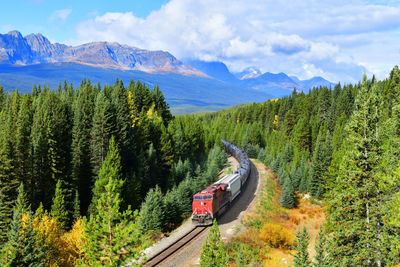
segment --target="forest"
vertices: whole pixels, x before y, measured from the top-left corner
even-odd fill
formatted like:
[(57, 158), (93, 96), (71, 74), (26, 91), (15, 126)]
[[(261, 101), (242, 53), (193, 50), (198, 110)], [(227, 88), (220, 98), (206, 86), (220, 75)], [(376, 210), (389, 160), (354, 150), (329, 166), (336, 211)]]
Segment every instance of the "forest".
[[(16, 90), (8, 94), (0, 86), (0, 226), (1, 264), (7, 266), (47, 265), (56, 266), (95, 265), (118, 266), (128, 260), (139, 259), (142, 250), (163, 232), (172, 230), (191, 214), (192, 195), (214, 181), (227, 160), (220, 139), (224, 138), (245, 149), (250, 157), (259, 159), (274, 171), (282, 188), (281, 206), (289, 209), (296, 206), (296, 194), (308, 194), (326, 205), (327, 221), (321, 232), (324, 240), (315, 266), (394, 266), (400, 262), (400, 181), (399, 177), (400, 131), (400, 69), (396, 66), (386, 80), (380, 81), (365, 76), (359, 84), (337, 85), (333, 88), (322, 87), (314, 88), (307, 93), (295, 91), (289, 96), (260, 103), (244, 104), (219, 112), (173, 117), (158, 85), (151, 89), (143, 83), (131, 81), (127, 87), (118, 79), (114, 85), (102, 86), (83, 80), (78, 88), (64, 82), (56, 90), (35, 85), (30, 94), (21, 94)], [(296, 266), (311, 266), (311, 261), (298, 262)]]
[[(272, 99), (264, 103), (245, 104), (228, 110), (215, 113), (197, 115), (193, 116), (202, 122), (205, 135), (205, 144), (209, 148), (222, 137), (232, 141), (245, 149), (250, 157), (257, 158), (268, 166), (275, 172), (282, 191), (280, 203), (283, 208), (294, 208), (296, 204), (295, 196), (307, 194), (317, 200), (322, 200), (327, 209), (326, 214), (327, 220), (320, 234), (320, 240), (325, 240), (320, 244), (318, 258), (313, 262), (313, 266), (396, 266), (400, 260), (400, 180), (399, 176), (400, 130), (400, 69), (396, 66), (385, 81), (377, 81), (373, 76), (369, 81), (365, 75), (362, 81), (357, 84), (342, 85), (338, 84), (333, 88), (322, 87), (312, 89), (307, 94), (293, 90), (292, 95), (278, 99)], [(295, 266), (312, 266), (311, 260), (300, 257), (300, 261), (295, 262)], [(299, 246), (303, 243), (303, 253), (307, 233), (299, 233)]]
[[(21, 94), (16, 90), (8, 94), (0, 87), (0, 224), (1, 264), (9, 266), (48, 265), (72, 266), (77, 265), (119, 265), (128, 258), (139, 257), (140, 252), (159, 232), (171, 230), (190, 214), (192, 195), (213, 181), (226, 160), (226, 156), (220, 147), (205, 149), (204, 136), (200, 122), (183, 117), (173, 118), (163, 95), (157, 85), (153, 90), (139, 82), (131, 82), (126, 88), (120, 79), (113, 85), (99, 86), (83, 80), (78, 89), (65, 82), (55, 91), (47, 87), (34, 86), (31, 94)], [(163, 205), (170, 207), (167, 214)]]

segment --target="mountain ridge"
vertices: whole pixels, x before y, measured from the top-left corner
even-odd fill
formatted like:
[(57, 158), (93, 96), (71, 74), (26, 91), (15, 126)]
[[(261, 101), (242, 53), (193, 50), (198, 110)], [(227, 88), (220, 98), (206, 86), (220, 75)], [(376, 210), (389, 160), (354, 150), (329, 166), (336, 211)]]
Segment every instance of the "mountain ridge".
[(183, 75), (189, 75), (206, 77), (207, 76), (194, 68), (184, 64), (168, 52), (159, 50), (155, 51), (151, 51), (113, 42), (92, 42), (76, 46), (69, 46), (57, 43), (52, 44), (46, 37), (41, 34), (30, 34), (24, 37), (17, 31), (12, 31), (6, 34), (0, 34), (0, 64), (27, 65), (46, 63), (65, 62), (72, 62), (106, 68), (111, 68), (125, 70), (136, 70), (151, 73), (177, 73)]

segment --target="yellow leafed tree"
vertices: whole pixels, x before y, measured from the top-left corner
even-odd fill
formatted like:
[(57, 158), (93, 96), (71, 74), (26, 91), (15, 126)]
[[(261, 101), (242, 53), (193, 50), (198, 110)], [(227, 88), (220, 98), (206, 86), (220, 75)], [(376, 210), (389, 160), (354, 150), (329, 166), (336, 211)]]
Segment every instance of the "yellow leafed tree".
[(139, 120), (138, 111), (136, 110), (133, 98), (132, 93), (131, 91), (128, 92), (128, 96), (127, 98), (129, 111), (130, 115), (132, 129), (133, 128), (136, 126), (139, 126)]

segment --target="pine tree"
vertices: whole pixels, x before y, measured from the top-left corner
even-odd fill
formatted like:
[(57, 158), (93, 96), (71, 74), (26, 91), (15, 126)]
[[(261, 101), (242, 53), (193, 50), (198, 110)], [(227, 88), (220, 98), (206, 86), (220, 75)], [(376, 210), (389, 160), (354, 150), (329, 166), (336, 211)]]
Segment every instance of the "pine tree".
[(294, 257), (294, 266), (297, 267), (310, 267), (311, 265), (311, 261), (309, 257), (308, 248), (310, 238), (305, 227), (304, 226), (302, 231), (297, 233), (296, 238), (297, 236), (297, 240), (298, 246), (297, 244), (296, 251), (297, 251)]
[(85, 214), (90, 203), (91, 195), (92, 171), (90, 156), (90, 131), (92, 127), (94, 104), (95, 91), (94, 90), (90, 83), (82, 82), (80, 90), (76, 92), (76, 98), (74, 102), (74, 110), (72, 136), (73, 137), (72, 144), (72, 173), (74, 181), (79, 191), (80, 200), (82, 213)]
[(76, 222), (81, 215), (80, 211), (80, 207), (79, 196), (78, 190), (76, 190), (75, 193), (74, 203), (73, 216), (73, 221)]
[(321, 198), (324, 190), (325, 182), (325, 174), (327, 171), (331, 161), (332, 150), (331, 149), (331, 139), (329, 131), (326, 132), (326, 135), (321, 129), (317, 141), (316, 148), (314, 152), (311, 171), (311, 174), (309, 182), (309, 191), (313, 197)]
[(121, 178), (121, 158), (119, 154), (118, 150), (116, 146), (114, 137), (110, 138), (108, 152), (106, 157), (101, 168), (93, 189), (93, 193), (92, 202), (89, 210), (91, 214), (96, 213), (97, 203), (101, 196), (105, 191), (105, 185), (107, 184), (110, 177), (114, 177), (115, 181), (120, 183), (120, 185), (116, 187), (117, 193), (121, 194), (123, 182)]
[(139, 229), (142, 233), (146, 233), (150, 230), (158, 230), (162, 231), (165, 227), (165, 214), (166, 210), (163, 204), (164, 202), (162, 192), (158, 186), (155, 188), (150, 190), (147, 195), (144, 202), (142, 204), (138, 220), (138, 225)]
[(0, 189), (0, 248), (7, 240), (7, 234), (9, 227), (9, 218), (7, 215), (7, 205), (5, 200), (5, 196), (2, 189), (1, 191)]
[(280, 201), (281, 206), (289, 209), (294, 208), (295, 204), (294, 195), (293, 185), (292, 187), (290, 179), (289, 177), (286, 177), (283, 183), (282, 191)]
[(84, 246), (85, 258), (83, 263), (92, 266), (120, 266), (128, 257), (133, 260), (139, 258), (140, 254), (140, 245), (142, 240), (140, 235), (137, 230), (136, 213), (132, 213), (129, 207), (123, 214), (120, 211), (121, 198), (119, 193), (121, 184), (123, 181), (112, 176), (108, 176), (108, 183), (104, 186), (104, 190), (97, 200), (96, 213), (91, 214), (89, 220), (84, 222), (84, 229), (87, 242)]
[(325, 234), (322, 228), (323, 227), (321, 227), (318, 234), (318, 238), (315, 244), (315, 248), (316, 254), (314, 257), (313, 267), (328, 267), (329, 265), (327, 261), (326, 252), (326, 239)]
[(90, 143), (91, 157), (91, 161), (93, 169), (93, 174), (97, 176), (105, 158), (107, 154), (109, 144), (109, 140), (113, 132), (115, 125), (114, 111), (110, 101), (107, 97), (104, 90), (97, 95), (94, 111), (93, 120), (93, 126), (91, 130), (91, 139)]
[(13, 212), (13, 218), (8, 235), (8, 241), (3, 248), (6, 252), (5, 261), (7, 266), (40, 266), (43, 264), (45, 255), (45, 249), (40, 244), (37, 233), (33, 226), (33, 216), (28, 207), (27, 197), (22, 183), (18, 190), (18, 195)]
[(307, 192), (309, 181), (308, 183), (309, 177), (309, 167), (305, 164), (304, 163), (304, 168), (303, 175), (302, 175), (299, 187), (299, 191), (302, 193), (306, 193)]
[(355, 109), (345, 130), (346, 134), (346, 141), (342, 147), (344, 154), (334, 187), (330, 193), (329, 212), (327, 223), (328, 237), (328, 250), (334, 265), (381, 266), (394, 260), (390, 253), (388, 247), (392, 246), (394, 236), (390, 234), (390, 230), (385, 224), (383, 218), (387, 215), (383, 207), (385, 198), (390, 197), (393, 193), (393, 186), (388, 186), (391, 181), (380, 168), (382, 153), (380, 149), (379, 131), (380, 105), (380, 91), (375, 83), (369, 86), (365, 76), (362, 85), (355, 102)]
[(68, 211), (66, 210), (64, 196), (63, 190), (61, 186), (61, 180), (58, 180), (56, 187), (54, 196), (53, 198), (53, 202), (50, 213), (53, 218), (57, 220), (57, 222), (60, 227), (61, 228), (65, 230), (68, 224), (69, 220)]
[(223, 241), (221, 239), (220, 233), (217, 222), (215, 218), (206, 240), (203, 245), (200, 257), (200, 267), (216, 267), (227, 266), (227, 257)]

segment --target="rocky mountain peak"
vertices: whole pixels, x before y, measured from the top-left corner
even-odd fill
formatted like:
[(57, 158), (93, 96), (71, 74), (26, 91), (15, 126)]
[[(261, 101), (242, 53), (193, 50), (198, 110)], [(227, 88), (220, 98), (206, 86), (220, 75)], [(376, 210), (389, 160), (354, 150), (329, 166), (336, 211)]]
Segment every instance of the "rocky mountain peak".
[(22, 34), (18, 31), (14, 30), (15, 31), (11, 31), (6, 34), (9, 35), (11, 37), (18, 39), (23, 39), (23, 38)]
[(130, 70), (137, 70), (152, 73), (176, 73), (184, 75), (205, 76), (206, 75), (192, 67), (184, 64), (168, 52), (160, 51), (151, 51), (128, 46), (113, 42), (94, 42), (80, 45), (74, 47), (50, 42), (46, 37), (41, 34), (30, 34), (24, 37), (17, 31), (12, 31), (6, 34), (0, 34), (0, 63), (16, 64), (21, 65), (38, 64), (36, 63), (73, 62), (97, 67)]

